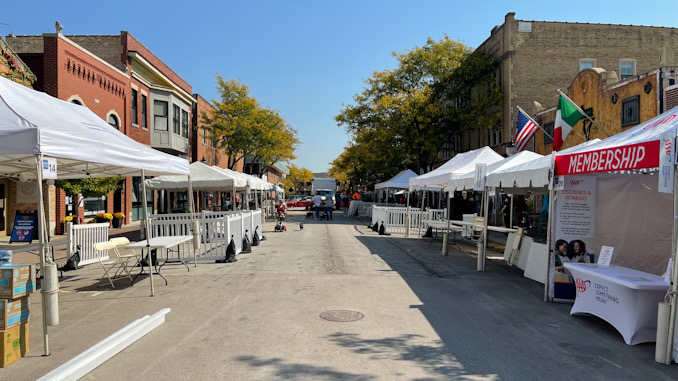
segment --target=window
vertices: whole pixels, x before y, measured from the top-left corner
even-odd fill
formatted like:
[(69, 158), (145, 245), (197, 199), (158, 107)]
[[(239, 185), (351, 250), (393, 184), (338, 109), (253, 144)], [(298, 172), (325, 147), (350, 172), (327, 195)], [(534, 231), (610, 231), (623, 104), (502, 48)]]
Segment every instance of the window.
[(142, 103), (141, 108), (141, 125), (143, 128), (147, 128), (147, 96), (142, 94), (141, 99)]
[(109, 124), (117, 129), (119, 128), (119, 123), (118, 118), (114, 115), (112, 114), (108, 116), (108, 124)]
[[(141, 181), (141, 177), (132, 177), (132, 220), (135, 221), (143, 219), (143, 190)], [(153, 212), (153, 191), (147, 189), (146, 196), (147, 194), (147, 211), (150, 216)]]
[(82, 104), (79, 100), (75, 99), (71, 100), (71, 103), (78, 105), (82, 105)]
[(177, 105), (173, 105), (173, 132), (178, 135), (182, 135), (181, 126), (182, 128), (181, 113), (181, 108)]
[(132, 88), (131, 101), (131, 115), (132, 123), (134, 124), (138, 124), (138, 120), (137, 101), (138, 103), (137, 96), (137, 90), (133, 89)]
[(638, 124), (640, 122), (639, 113), (639, 95), (624, 99), (621, 106), (621, 123), (622, 127), (626, 127)]
[(189, 121), (188, 112), (183, 110), (182, 109), (181, 113), (182, 136), (188, 139), (189, 131)]
[(455, 154), (461, 152), (462, 147), (462, 139), (460, 135), (455, 135), (453, 138), (453, 147), (452, 149)]
[(168, 102), (155, 100), (154, 103), (154, 129), (159, 130), (168, 131)]
[(635, 60), (621, 60), (620, 63), (620, 78), (622, 81), (632, 77), (635, 75)]
[(580, 59), (580, 66), (579, 71), (583, 70), (587, 68), (592, 68), (596, 66), (596, 60), (594, 59)]
[(547, 136), (545, 133), (544, 136), (544, 144), (550, 144), (553, 142), (554, 126), (554, 122), (548, 122), (543, 125), (544, 130), (551, 136)]
[(202, 128), (202, 144), (205, 145), (207, 144), (207, 130), (204, 128)]

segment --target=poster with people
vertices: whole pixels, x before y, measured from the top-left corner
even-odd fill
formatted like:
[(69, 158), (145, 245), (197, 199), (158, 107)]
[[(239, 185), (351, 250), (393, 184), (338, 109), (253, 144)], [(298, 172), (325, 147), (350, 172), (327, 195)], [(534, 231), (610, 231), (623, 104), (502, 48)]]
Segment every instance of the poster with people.
[(550, 295), (555, 300), (574, 300), (576, 296), (575, 281), (570, 273), (564, 268), (564, 263), (572, 262), (589, 263), (593, 262), (592, 248), (586, 246), (587, 238), (595, 238), (596, 194), (596, 177), (588, 175), (565, 176), (563, 189), (558, 191), (555, 208), (555, 238), (554, 253), (552, 263), (551, 290)]

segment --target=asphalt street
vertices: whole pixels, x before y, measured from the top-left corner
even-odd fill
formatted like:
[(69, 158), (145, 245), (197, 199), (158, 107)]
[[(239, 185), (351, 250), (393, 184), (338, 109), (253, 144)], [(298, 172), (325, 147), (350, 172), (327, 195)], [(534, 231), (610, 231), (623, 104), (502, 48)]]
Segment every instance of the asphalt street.
[[(394, 235), (382, 237), (368, 229), (363, 221), (335, 214), (333, 221), (306, 220), (304, 211), (292, 211), (285, 232), (274, 233), (272, 221), (264, 225), (266, 240), (232, 264), (199, 263), (198, 267), (168, 266), (162, 269), (170, 285), (156, 281), (156, 297), (151, 297), (147, 278), (131, 286), (123, 281), (116, 289), (95, 286), (103, 271), (95, 264), (68, 274), (60, 285), (60, 326), (50, 327), (51, 357), (40, 356), (43, 352), (39, 294), (31, 296), (30, 355), (0, 371), (0, 380), (35, 380), (136, 319), (169, 306), (167, 321), (83, 378), (89, 380), (501, 380), (678, 380), (678, 365), (666, 366), (654, 362), (654, 343), (628, 346), (612, 327), (598, 318), (569, 316), (570, 305), (543, 302), (543, 286), (522, 276), (521, 271), (496, 258), (489, 260), (485, 273), (476, 272), (475, 246), (466, 241), (461, 252), (452, 246), (449, 257), (440, 255), (440, 242)], [(320, 317), (325, 311), (354, 311), (328, 315), (354, 321), (330, 321)]]

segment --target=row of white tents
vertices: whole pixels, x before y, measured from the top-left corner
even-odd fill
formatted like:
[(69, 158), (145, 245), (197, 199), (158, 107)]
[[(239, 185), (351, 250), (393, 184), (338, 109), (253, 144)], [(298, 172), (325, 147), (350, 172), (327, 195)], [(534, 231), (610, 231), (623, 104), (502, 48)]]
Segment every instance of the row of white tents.
[[(595, 207), (595, 236), (589, 240), (594, 247), (615, 246), (615, 253), (611, 263), (659, 275), (666, 271), (669, 259), (673, 258), (671, 289), (667, 297), (672, 301), (669, 328), (669, 343), (673, 342), (678, 301), (675, 296), (678, 288), (678, 267), (676, 263), (676, 241), (678, 237), (678, 222), (673, 215), (678, 215), (678, 192), (664, 193), (659, 191), (661, 181), (677, 184), (673, 187), (678, 191), (678, 173), (676, 167), (675, 146), (678, 133), (678, 107), (633, 128), (603, 140), (594, 140), (545, 156), (530, 152), (524, 152), (505, 158), (487, 147), (457, 155), (437, 169), (419, 176), (401, 172), (398, 183), (386, 181), (390, 188), (404, 185), (403, 177), (408, 175), (407, 190), (412, 191), (438, 187), (452, 195), (454, 191), (477, 189), (476, 164), (486, 164), (482, 188), (486, 198), (491, 186), (508, 194), (549, 195), (549, 220), (547, 242), (549, 262), (553, 262), (554, 202), (560, 193), (553, 188), (554, 180), (560, 175), (566, 181), (574, 176), (593, 176), (596, 182)], [(485, 218), (484, 242), (487, 236), (487, 218)], [(552, 277), (552, 268), (543, 270)], [(659, 167), (668, 160), (669, 167)], [(487, 216), (487, 200), (485, 199), (485, 216)], [(678, 362), (678, 353), (674, 352), (673, 357)], [(545, 291), (545, 299), (553, 296)], [(480, 250), (479, 257), (485, 254)]]
[[(189, 210), (193, 216), (192, 176), (203, 189), (225, 190), (227, 186), (282, 193), (282, 189), (260, 179), (231, 171), (209, 167), (200, 163), (189, 164), (188, 160), (160, 152), (134, 140), (112, 127), (87, 108), (60, 100), (47, 94), (30, 89), (0, 76), (0, 177), (35, 181), (38, 198), (38, 227), (41, 273), (46, 282), (42, 283), (42, 293), (44, 354), (49, 355), (48, 320), (58, 322), (58, 298), (56, 276), (56, 267), (47, 254), (47, 227), (43, 191), (43, 174), (55, 172), (58, 179), (69, 179), (126, 176), (157, 176), (173, 179), (183, 183), (173, 189), (187, 189), (189, 193)], [(150, 232), (150, 223), (144, 207), (145, 230)], [(146, 204), (146, 181), (143, 181), (142, 202)], [(150, 271), (151, 296), (154, 294), (153, 277)], [(157, 186), (171, 186), (167, 183)], [(199, 234), (194, 228), (193, 235)]]

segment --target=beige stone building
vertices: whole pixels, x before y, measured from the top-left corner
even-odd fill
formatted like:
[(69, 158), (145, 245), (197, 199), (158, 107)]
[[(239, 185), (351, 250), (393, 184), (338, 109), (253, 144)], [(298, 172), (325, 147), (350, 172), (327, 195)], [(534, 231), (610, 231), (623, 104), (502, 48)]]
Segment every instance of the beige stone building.
[[(499, 109), (501, 126), (473, 126), (462, 137), (452, 137), (455, 151), (460, 152), (488, 145), (504, 155), (506, 144), (512, 141), (517, 120), (517, 105), (533, 116), (541, 109), (534, 102), (547, 107), (555, 106), (558, 99), (557, 89), (566, 93), (573, 80), (583, 68), (603, 68), (604, 81), (609, 84), (630, 79), (663, 66), (670, 66), (673, 52), (678, 50), (678, 28), (642, 26), (518, 20), (513, 13), (507, 13), (503, 24), (493, 28), (489, 36), (478, 48), (493, 54), (498, 64), (495, 77), (501, 87), (503, 98)], [(525, 149), (536, 150), (537, 144), (534, 138)]]

